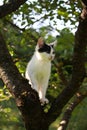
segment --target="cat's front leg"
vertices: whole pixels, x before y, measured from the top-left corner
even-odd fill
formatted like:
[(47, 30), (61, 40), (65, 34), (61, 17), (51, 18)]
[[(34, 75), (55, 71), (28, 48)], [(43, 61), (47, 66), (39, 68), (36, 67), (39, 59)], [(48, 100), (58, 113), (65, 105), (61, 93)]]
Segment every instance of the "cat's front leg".
[(46, 98), (44, 99), (42, 98), (40, 99), (41, 105), (48, 104), (49, 102), (50, 101)]
[(39, 91), (38, 87), (38, 83), (36, 79), (35, 81), (35, 78), (32, 77), (33, 80), (31, 80), (31, 87), (38, 92)]
[(45, 97), (46, 95), (47, 88), (48, 84), (43, 84), (45, 85), (41, 86), (40, 85), (39, 94), (40, 101), (42, 105), (50, 103), (49, 102), (49, 100)]

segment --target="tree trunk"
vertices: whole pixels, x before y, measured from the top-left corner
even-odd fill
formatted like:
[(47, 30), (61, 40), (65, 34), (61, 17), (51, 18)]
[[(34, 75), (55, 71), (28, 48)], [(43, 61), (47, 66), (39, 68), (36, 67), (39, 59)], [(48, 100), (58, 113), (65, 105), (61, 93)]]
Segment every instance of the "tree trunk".
[[(48, 112), (46, 113), (44, 112), (44, 108), (41, 106), (37, 92), (34, 91), (28, 83), (28, 81), (23, 77), (22, 77), (17, 68), (14, 64), (12, 59), (9, 53), (4, 39), (1, 33), (0, 36), (0, 74), (3, 81), (5, 85), (6, 85), (10, 92), (12, 94), (21, 113), (24, 121), (26, 130), (48, 130), (49, 126), (52, 122), (56, 120), (56, 118), (60, 115), (62, 110), (67, 103), (73, 96), (78, 90), (80, 87), (80, 86), (82, 83), (85, 76), (85, 53), (87, 45), (87, 12), (86, 14), (87, 10), (85, 9), (84, 9), (85, 11), (83, 15), (81, 16), (85, 16), (81, 18), (80, 21), (75, 37), (75, 44), (73, 58), (73, 68), (72, 77), (69, 83), (66, 88), (62, 91), (54, 101), (51, 106)], [(8, 13), (12, 12), (12, 10), (1, 16), (0, 17), (2, 17), (8, 14)], [(21, 0), (22, 4), (23, 3), (27, 0)], [(19, 6), (16, 7), (13, 11), (17, 9)], [(21, 3), (16, 0), (16, 2)], [(2, 9), (5, 10), (5, 9), (6, 8)]]

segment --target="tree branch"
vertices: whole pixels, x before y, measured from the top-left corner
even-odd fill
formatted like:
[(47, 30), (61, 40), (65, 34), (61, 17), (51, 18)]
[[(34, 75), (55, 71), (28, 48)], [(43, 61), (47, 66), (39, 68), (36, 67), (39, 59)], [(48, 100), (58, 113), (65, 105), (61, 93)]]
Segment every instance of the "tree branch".
[[(72, 77), (68, 85), (56, 99), (52, 104), (52, 105), (47, 114), (44, 113), (39, 101), (38, 95), (29, 85), (27, 80), (23, 78), (16, 67), (13, 63), (11, 56), (10, 56), (8, 51), (4, 40), (2, 35), (0, 33), (0, 71), (1, 77), (3, 81), (6, 85), (9, 90), (14, 97), (15, 97), (16, 103), (21, 112), (22, 113), (25, 124), (26, 130), (38, 130), (42, 129), (42, 124), (44, 125), (43, 130), (47, 130), (47, 126), (49, 126), (60, 114), (63, 108), (70, 99), (76, 93), (80, 86), (83, 81), (85, 74), (85, 65), (84, 67), (85, 61), (85, 52), (87, 44), (87, 11), (85, 7), (84, 9), (81, 16), (79, 24), (78, 29), (75, 36), (75, 44), (73, 58), (73, 68)], [(0, 18), (1, 18), (17, 10), (20, 6), (26, 2), (26, 0), (14, 0), (16, 1), (12, 2), (6, 4), (2, 6), (0, 6)]]
[(15, 0), (11, 2), (8, 2), (8, 3), (1, 6), (0, 7), (0, 18), (4, 17), (9, 14), (15, 11), (23, 4), (28, 0)]
[(57, 130), (66, 130), (68, 124), (71, 117), (73, 111), (77, 106), (77, 105), (81, 103), (86, 96), (87, 98), (87, 93), (85, 94), (83, 94), (77, 93), (77, 95), (74, 101), (69, 105), (64, 113), (63, 117), (61, 121)]
[(5, 19), (5, 21), (8, 25), (9, 24), (14, 28), (20, 31), (24, 32), (25, 30), (25, 28), (21, 28), (9, 20), (7, 19)]
[(49, 124), (51, 124), (60, 114), (63, 108), (70, 99), (78, 90), (81, 84), (82, 83), (85, 76), (85, 64), (84, 66), (85, 62), (85, 54), (87, 43), (87, 14), (85, 18), (85, 19), (80, 18), (79, 23), (78, 29), (75, 35), (75, 42), (73, 56), (73, 66), (72, 77), (68, 85), (67, 86), (55, 100), (52, 105), (47, 114), (47, 119)]
[(28, 83), (28, 81), (24, 78), (22, 77), (17, 68), (14, 64), (10, 55), (7, 49), (5, 42), (1, 33), (0, 34), (0, 74), (2, 79), (4, 83), (15, 99), (17, 106), (21, 112), (25, 123), (26, 130), (36, 130), (40, 129), (36, 127), (40, 127), (40, 126), (44, 120), (42, 120), (44, 115), (43, 109), (42, 108), (40, 104), (39, 98), (37, 92), (36, 92), (32, 89), (31, 88)]
[[(36, 43), (38, 39), (33, 35), (33, 31), (31, 34), (31, 31), (27, 31), (27, 29), (23, 28), (21, 28), (9, 20), (5, 18), (3, 21), (3, 23), (4, 21), (6, 25), (6, 23), (10, 25), (15, 29), (16, 29), (21, 32), (22, 31), (23, 32), (27, 32), (25, 33), (29, 35), (29, 38), (32, 38)], [(35, 32), (39, 34), (38, 35), (40, 34), (37, 32)], [(30, 28), (29, 30), (31, 30)]]

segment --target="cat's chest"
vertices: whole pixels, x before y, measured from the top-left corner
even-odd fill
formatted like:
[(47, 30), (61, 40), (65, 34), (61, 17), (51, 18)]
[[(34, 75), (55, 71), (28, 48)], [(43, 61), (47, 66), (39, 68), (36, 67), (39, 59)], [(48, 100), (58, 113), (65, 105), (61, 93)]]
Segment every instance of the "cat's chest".
[(40, 61), (39, 63), (39, 61), (35, 61), (32, 67), (33, 67), (34, 71), (38, 72), (39, 73), (45, 73), (49, 71), (50, 71), (51, 67), (51, 63), (49, 62)]
[(47, 63), (37, 63), (37, 65), (35, 67), (34, 73), (37, 80), (41, 82), (42, 81), (49, 78), (50, 77), (51, 69), (51, 64)]
[(42, 60), (44, 61), (39, 61), (36, 59), (32, 59), (31, 64), (30, 62), (31, 66), (30, 64), (31, 68), (30, 66), (32, 72), (38, 77), (38, 76), (43, 77), (49, 75), (50, 75), (51, 67), (51, 62), (46, 61)]

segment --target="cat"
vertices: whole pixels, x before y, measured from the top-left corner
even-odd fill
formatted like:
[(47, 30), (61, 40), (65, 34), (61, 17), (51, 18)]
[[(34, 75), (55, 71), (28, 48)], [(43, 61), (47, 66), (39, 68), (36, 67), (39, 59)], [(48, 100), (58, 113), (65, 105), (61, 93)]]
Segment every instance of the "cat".
[(55, 55), (54, 50), (55, 45), (56, 47), (57, 41), (54, 42), (50, 44), (46, 44), (41, 36), (38, 40), (35, 50), (35, 51), (32, 57), (27, 66), (25, 74), (26, 79), (30, 80), (29, 81), (29, 84), (31, 84), (31, 87), (37, 91), (39, 96), (39, 98), (41, 102), (41, 104), (44, 104), (49, 102), (47, 98), (45, 97), (46, 95), (47, 87), (48, 89), (48, 84), (51, 72), (51, 62), (54, 58)]

